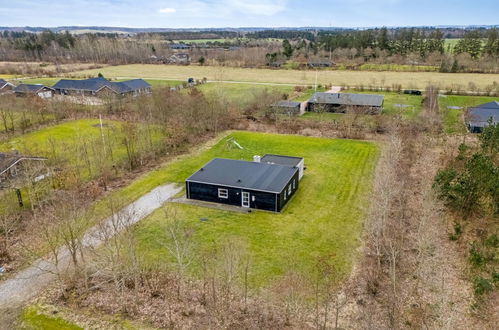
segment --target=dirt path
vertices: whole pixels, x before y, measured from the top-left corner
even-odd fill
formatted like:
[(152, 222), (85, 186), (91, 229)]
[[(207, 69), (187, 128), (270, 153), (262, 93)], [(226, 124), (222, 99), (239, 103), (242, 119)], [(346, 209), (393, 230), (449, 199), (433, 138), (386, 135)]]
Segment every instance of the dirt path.
[[(0, 315), (7, 311), (15, 309), (27, 302), (38, 295), (53, 281), (57, 279), (57, 273), (71, 268), (71, 259), (69, 251), (65, 248), (61, 248), (57, 254), (58, 261), (57, 266), (52, 262), (53, 258), (42, 258), (37, 260), (28, 268), (20, 272), (14, 277), (0, 284)], [(181, 188), (174, 184), (167, 184), (156, 188), (141, 197), (121, 210), (116, 214), (104, 220), (101, 224), (90, 229), (83, 238), (83, 246), (87, 248), (95, 248), (102, 244), (104, 240), (101, 232), (106, 231), (106, 239), (117, 234), (126, 227), (134, 224), (146, 217), (168, 200), (181, 191)], [(126, 221), (121, 221), (118, 226), (116, 220), (119, 214), (127, 214)]]

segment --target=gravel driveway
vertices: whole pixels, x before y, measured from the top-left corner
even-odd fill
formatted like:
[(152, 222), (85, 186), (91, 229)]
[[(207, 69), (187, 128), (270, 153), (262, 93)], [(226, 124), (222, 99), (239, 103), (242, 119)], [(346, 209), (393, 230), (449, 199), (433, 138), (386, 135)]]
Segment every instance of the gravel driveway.
[[(126, 207), (116, 214), (104, 220), (103, 223), (90, 229), (85, 235), (83, 239), (83, 247), (96, 248), (105, 241), (104, 240), (119, 233), (122, 229), (139, 221), (157, 209), (169, 199), (177, 194), (182, 188), (174, 184), (167, 184), (154, 189)], [(48, 257), (36, 260), (30, 267), (18, 273), (15, 277), (0, 283), (0, 315), (3, 311), (11, 310), (22, 305), (38, 295), (53, 281), (57, 278), (55, 264), (49, 260), (53, 259)], [(72, 266), (69, 252), (66, 248), (61, 248), (58, 253), (58, 270), (64, 270)], [(126, 213), (126, 217), (117, 216)], [(125, 220), (117, 221), (118, 217)], [(106, 237), (102, 237), (104, 232)]]

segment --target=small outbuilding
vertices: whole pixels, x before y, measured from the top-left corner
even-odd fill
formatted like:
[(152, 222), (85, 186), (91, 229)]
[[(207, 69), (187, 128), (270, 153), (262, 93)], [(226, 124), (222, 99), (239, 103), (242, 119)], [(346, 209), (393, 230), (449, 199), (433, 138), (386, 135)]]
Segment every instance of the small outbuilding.
[(25, 171), (26, 167), (30, 164), (29, 166), (34, 167), (38, 167), (37, 165), (32, 163), (39, 163), (47, 160), (47, 158), (43, 157), (30, 156), (26, 155), (22, 155), (18, 153), (10, 153), (0, 152), (0, 187), (5, 185), (7, 182), (11, 182), (15, 179), (19, 178)]
[(190, 199), (219, 203), (247, 208), (251, 208), (277, 212), (281, 211), (298, 189), (300, 178), (300, 171), (299, 166), (285, 165), (263, 161), (257, 155), (254, 161), (250, 161), (216, 158), (205, 165), (186, 180), (186, 197)]
[(43, 99), (52, 98), (54, 94), (54, 89), (51, 88), (40, 84), (21, 84), (14, 88), (14, 93), (18, 96), (37, 96)]
[(300, 110), (301, 104), (300, 102), (286, 100), (282, 100), (278, 102), (271, 105), (271, 106), (276, 112), (284, 114), (287, 114), (291, 116), (298, 115), (300, 114)]
[(329, 112), (344, 113), (357, 110), (367, 114), (379, 114), (382, 110), (384, 99), (384, 95), (376, 94), (365, 94), (343, 93), (316, 92), (307, 103), (307, 111), (324, 112), (324, 111)]
[(468, 128), (471, 133), (481, 133), (485, 127), (489, 126), (491, 124), (496, 126), (499, 122), (499, 101), (491, 101), (493, 102), (486, 103), (473, 108), (468, 109), (467, 124)]

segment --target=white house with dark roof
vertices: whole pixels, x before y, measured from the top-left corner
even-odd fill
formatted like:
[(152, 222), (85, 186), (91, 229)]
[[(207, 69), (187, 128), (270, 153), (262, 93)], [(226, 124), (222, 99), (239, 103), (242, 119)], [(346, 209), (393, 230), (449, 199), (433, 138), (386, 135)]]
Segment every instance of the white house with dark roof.
[(18, 96), (37, 96), (43, 99), (45, 99), (52, 98), (54, 94), (54, 89), (51, 88), (40, 84), (21, 84), (14, 88), (14, 93)]

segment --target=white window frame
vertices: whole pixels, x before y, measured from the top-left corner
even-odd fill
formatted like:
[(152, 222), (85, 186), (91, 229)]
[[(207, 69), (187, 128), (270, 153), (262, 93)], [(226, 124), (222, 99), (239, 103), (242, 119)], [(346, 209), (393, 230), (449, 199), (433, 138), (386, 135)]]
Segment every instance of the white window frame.
[(296, 180), (295, 178), (292, 182), (293, 187), (293, 191), (295, 189), (296, 185)]
[(288, 187), (288, 195), (291, 195), (292, 191), (292, 188), (291, 183)]
[(218, 188), (218, 196), (219, 198), (228, 199), (228, 189), (222, 188)]

